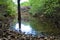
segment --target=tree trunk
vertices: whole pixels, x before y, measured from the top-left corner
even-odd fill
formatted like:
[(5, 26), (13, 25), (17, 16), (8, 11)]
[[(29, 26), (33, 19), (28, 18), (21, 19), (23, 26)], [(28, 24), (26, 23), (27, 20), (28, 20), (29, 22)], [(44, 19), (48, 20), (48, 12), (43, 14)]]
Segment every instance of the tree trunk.
[(20, 8), (20, 0), (18, 0), (18, 17), (19, 29), (21, 29), (21, 19)]

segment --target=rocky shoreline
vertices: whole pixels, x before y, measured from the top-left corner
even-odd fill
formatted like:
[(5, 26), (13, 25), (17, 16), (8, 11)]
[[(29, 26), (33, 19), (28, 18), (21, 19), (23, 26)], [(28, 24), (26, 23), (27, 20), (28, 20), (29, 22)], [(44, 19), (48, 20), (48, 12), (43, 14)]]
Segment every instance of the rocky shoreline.
[(0, 40), (60, 40), (59, 37), (60, 39), (60, 37), (51, 36), (47, 37), (47, 36), (42, 37), (38, 35), (39, 36), (34, 36), (31, 34), (25, 34), (25, 32), (21, 32), (19, 33), (15, 31), (14, 31), (7, 29), (9, 30), (3, 30), (5, 31), (0, 30)]

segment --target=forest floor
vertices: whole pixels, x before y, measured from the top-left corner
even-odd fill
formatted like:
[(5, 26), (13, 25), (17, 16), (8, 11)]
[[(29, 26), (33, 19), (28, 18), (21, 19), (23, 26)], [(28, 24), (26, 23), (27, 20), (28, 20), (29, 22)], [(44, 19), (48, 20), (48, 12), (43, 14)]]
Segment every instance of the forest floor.
[(32, 34), (26, 34), (23, 32), (17, 33), (19, 32), (14, 31), (7, 29), (9, 30), (3, 30), (5, 31), (0, 30), (0, 40), (60, 40), (59, 37), (60, 39), (60, 37), (48, 36), (50, 37), (45, 36), (45, 37), (36, 36), (32, 36)]

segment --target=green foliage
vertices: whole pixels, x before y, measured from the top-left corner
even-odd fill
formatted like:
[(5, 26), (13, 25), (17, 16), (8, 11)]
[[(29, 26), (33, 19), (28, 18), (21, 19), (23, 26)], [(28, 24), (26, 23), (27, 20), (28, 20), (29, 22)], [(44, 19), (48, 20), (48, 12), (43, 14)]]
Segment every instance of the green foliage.
[(20, 6), (30, 6), (29, 2), (24, 2), (20, 4), (22, 5)]
[(30, 0), (31, 10), (29, 11), (31, 11), (33, 15), (38, 14), (38, 13), (40, 14), (44, 13), (42, 14), (50, 14), (57, 11), (56, 8), (60, 8), (60, 2), (59, 4), (60, 0)]
[(5, 1), (1, 0), (0, 3), (1, 7), (2, 6), (4, 7), (2, 8), (6, 13), (10, 15), (10, 16), (15, 15), (16, 11), (16, 5), (11, 1), (13, 0), (3, 0)]
[[(30, 11), (32, 15), (35, 17), (36, 16), (38, 18), (38, 20), (35, 20), (38, 21), (38, 23), (36, 23), (36, 25), (41, 24), (39, 26), (36, 26), (36, 27), (43, 27), (43, 30), (44, 32), (53, 33), (55, 34), (55, 33), (57, 34), (60, 33), (59, 29), (60, 29), (60, 11), (59, 10), (60, 10), (60, 0), (29, 0), (31, 7)], [(32, 25), (35, 25), (33, 22)], [(42, 16), (42, 15), (44, 15)], [(38, 20), (39, 20), (39, 21)], [(35, 22), (35, 21), (34, 21)], [(40, 23), (39, 22), (40, 22)], [(42, 25), (42, 26), (41, 26)], [(58, 32), (57, 32), (58, 31)]]
[[(0, 16), (0, 20), (2, 23), (1, 23), (1, 26), (3, 24), (5, 25), (5, 22), (8, 26), (2, 26), (7, 28), (7, 27), (10, 27), (12, 25), (12, 23), (15, 23), (16, 21), (15, 21), (17, 19), (17, 6), (14, 4), (12, 0), (0, 0), (0, 14), (1, 16)], [(15, 20), (14, 19), (15, 19)], [(11, 25), (10, 24), (11, 24)], [(5, 29), (5, 28), (4, 28)]]

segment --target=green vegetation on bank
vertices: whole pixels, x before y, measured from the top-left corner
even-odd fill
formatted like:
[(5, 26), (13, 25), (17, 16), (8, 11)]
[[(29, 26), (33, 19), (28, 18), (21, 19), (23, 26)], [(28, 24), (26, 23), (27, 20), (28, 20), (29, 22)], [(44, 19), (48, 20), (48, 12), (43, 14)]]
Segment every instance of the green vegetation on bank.
[(11, 26), (12, 25), (17, 21), (14, 20), (17, 20), (17, 7), (13, 2), (12, 0), (0, 0), (0, 21), (1, 21), (0, 25), (2, 25), (2, 28), (6, 29), (6, 28)]
[[(0, 1), (0, 6), (3, 6), (3, 9), (5, 9), (5, 12), (10, 15), (15, 15), (16, 12), (16, 5), (13, 2), (12, 0), (5, 0), (4, 1), (2, 0)], [(4, 8), (5, 7), (5, 8)]]
[(60, 34), (60, 30), (59, 32), (60, 28), (60, 0), (29, 0), (29, 6), (28, 3), (24, 4), (26, 3), (21, 4), (25, 6), (26, 4), (28, 4), (26, 5), (31, 7), (29, 11), (29, 12), (33, 17), (30, 18), (31, 22), (30, 20), (30, 24), (35, 30), (45, 32), (49, 34)]
[(51, 15), (55, 13), (56, 14), (55, 12), (59, 12), (58, 11), (60, 7), (60, 2), (59, 4), (60, 0), (29, 0), (31, 7), (31, 11), (32, 15), (35, 14), (33, 15), (38, 14), (42, 15), (41, 14)]
[[(48, 33), (59, 34), (60, 32), (59, 30), (60, 30), (60, 11), (59, 11), (60, 10), (60, 0), (29, 0), (30, 3), (31, 9), (30, 9), (30, 13), (33, 17), (35, 17), (37, 20), (34, 21), (34, 22), (33, 21), (31, 25), (33, 25), (35, 27), (35, 29), (39, 29), (39, 27), (40, 27), (41, 30), (41, 26), (43, 30), (41, 31), (48, 32)], [(38, 22), (35, 24), (36, 21)], [(41, 24), (39, 25), (39, 24)], [(42, 25), (40, 26), (40, 25)], [(39, 25), (39, 26), (38, 25)], [(36, 26), (36, 27), (35, 26)]]
[[(21, 6), (30, 6), (31, 7), (29, 11), (29, 14), (31, 14), (31, 17), (29, 22), (31, 23), (29, 23), (32, 27), (33, 28), (38, 31), (46, 32), (46, 33), (50, 34), (54, 33), (52, 34), (60, 34), (60, 30), (59, 32), (60, 28), (60, 0), (29, 0), (29, 2), (27, 2), (21, 3)], [(8, 27), (10, 27), (10, 26), (15, 24), (17, 20), (17, 5), (14, 4), (12, 0), (0, 0), (0, 23), (1, 21), (0, 25), (3, 25), (2, 28), (5, 29)]]

